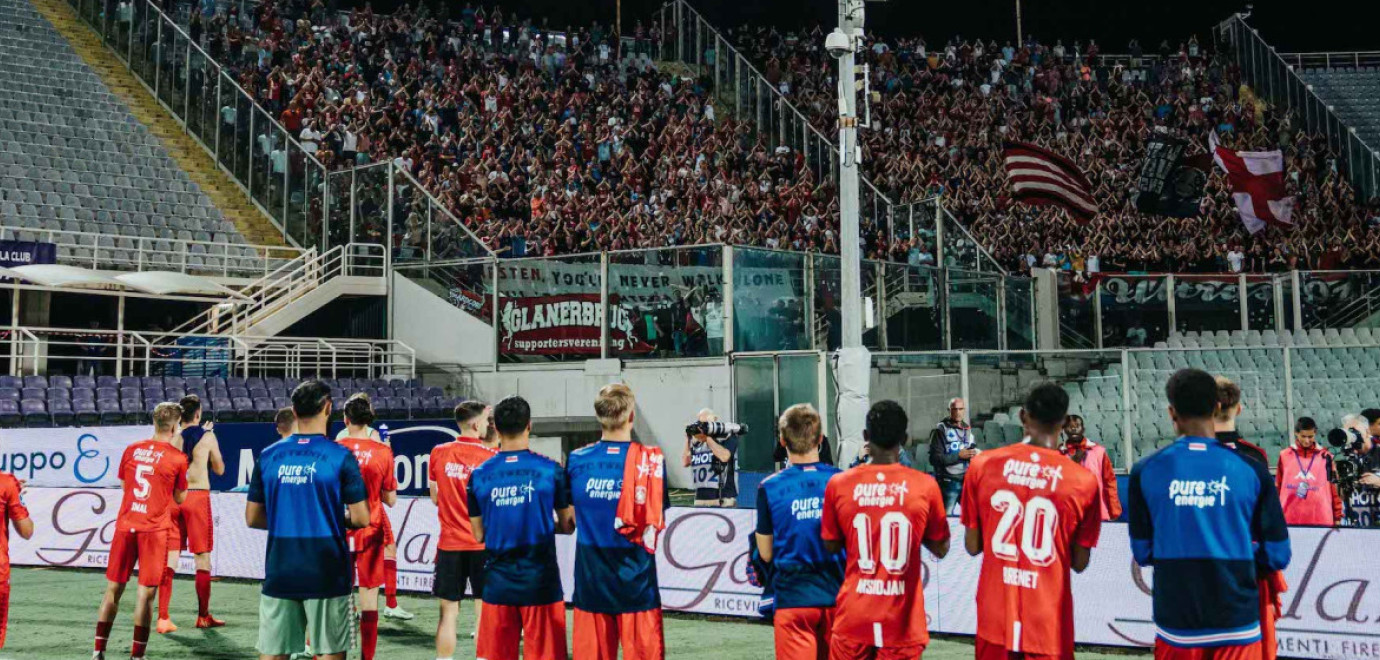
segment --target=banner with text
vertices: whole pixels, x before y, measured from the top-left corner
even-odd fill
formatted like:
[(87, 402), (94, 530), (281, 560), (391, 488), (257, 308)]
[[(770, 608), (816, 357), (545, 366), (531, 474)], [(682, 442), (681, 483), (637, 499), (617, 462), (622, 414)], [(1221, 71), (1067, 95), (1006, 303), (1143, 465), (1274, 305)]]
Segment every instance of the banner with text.
[(20, 266), (40, 264), (56, 264), (56, 244), (44, 242), (5, 240), (0, 240), (0, 267), (8, 268)]
[[(1294, 561), (1285, 574), (1290, 587), (1283, 600), (1284, 619), (1278, 625), (1280, 655), (1318, 659), (1380, 657), (1380, 643), (1373, 631), (1380, 595), (1370, 588), (1376, 573), (1366, 557), (1380, 538), (1380, 530), (1292, 528)], [(754, 510), (671, 509), (657, 564), (664, 606), (669, 610), (718, 615), (756, 616), (759, 593), (746, 579), (747, 545), (755, 523)], [(1077, 641), (1081, 643), (1128, 646), (1150, 646), (1154, 637), (1150, 595), (1154, 571), (1134, 566), (1124, 524), (1108, 523), (1087, 571), (1073, 577)], [(33, 540), (12, 539), (10, 552), (13, 564), (102, 568), (105, 564), (120, 492), (112, 489), (34, 489), (25, 497), (38, 527)], [(923, 551), (926, 601), (930, 630), (972, 635), (976, 624), (975, 588), (981, 560), (956, 551), (939, 562)], [(399, 542), (399, 588), (410, 591), (430, 590), (438, 526), (435, 507), (426, 499), (408, 498), (388, 510)], [(244, 495), (235, 493), (213, 494), (216, 545), (212, 570), (223, 577), (262, 578), (265, 534), (243, 526)], [(574, 537), (558, 536), (558, 556), (567, 599), (572, 595)], [(964, 534), (956, 518), (949, 521), (954, 539)], [(184, 555), (181, 571), (192, 571), (191, 556)]]
[(127, 445), (149, 438), (151, 434), (150, 426), (104, 426), (100, 427), (36, 428), (0, 429), (0, 471), (11, 473), (31, 486), (54, 487), (104, 487), (117, 486), (118, 463)]

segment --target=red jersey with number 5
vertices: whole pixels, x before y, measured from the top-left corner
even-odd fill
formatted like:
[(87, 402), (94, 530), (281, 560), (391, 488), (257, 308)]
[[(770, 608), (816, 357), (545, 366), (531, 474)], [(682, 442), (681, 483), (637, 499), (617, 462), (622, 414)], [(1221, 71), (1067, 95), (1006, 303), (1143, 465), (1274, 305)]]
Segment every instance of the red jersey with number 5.
[(923, 541), (945, 541), (950, 535), (938, 484), (931, 476), (900, 464), (858, 466), (832, 477), (827, 484), (822, 515), (821, 535), (824, 540), (845, 542), (847, 561), (845, 579), (837, 599), (833, 634), (862, 645), (883, 648), (929, 644), (924, 606), (920, 549)]
[(167, 529), (172, 524), (170, 514), (175, 502), (173, 493), (186, 491), (188, 462), (185, 454), (168, 443), (150, 439), (129, 445), (123, 453), (117, 474), (123, 488), (123, 497), (117, 519), (117, 528), (121, 531), (147, 532)]
[(1073, 606), (1070, 577), (1070, 554), (1073, 543), (1092, 549), (1097, 544), (1101, 522), (1100, 490), (1094, 474), (1056, 451), (1023, 443), (982, 452), (971, 463), (963, 486), (961, 516), (964, 527), (980, 531), (984, 549), (977, 593), (977, 637), (1012, 652), (1073, 658), (1074, 645)]

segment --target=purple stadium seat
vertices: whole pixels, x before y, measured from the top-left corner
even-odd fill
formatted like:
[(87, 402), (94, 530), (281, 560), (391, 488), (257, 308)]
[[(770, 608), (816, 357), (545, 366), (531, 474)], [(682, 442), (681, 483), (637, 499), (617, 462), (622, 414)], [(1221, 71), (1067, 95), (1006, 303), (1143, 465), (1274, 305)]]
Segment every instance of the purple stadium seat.
[(50, 425), (52, 421), (51, 415), (48, 413), (46, 405), (44, 401), (36, 399), (24, 399), (20, 405), (25, 424), (31, 426), (37, 426)]
[(71, 401), (65, 400), (50, 399), (48, 402), (48, 408), (51, 415), (53, 423), (57, 425), (70, 425), (74, 423), (75, 417)]
[(225, 378), (226, 385), (231, 388), (240, 387), (244, 387), (246, 381), (245, 377), (232, 376)]
[(119, 387), (124, 388), (132, 388), (139, 389), (142, 385), (142, 381), (140, 377), (134, 376), (124, 376), (119, 381)]
[(102, 424), (120, 424), (125, 421), (125, 417), (118, 401), (111, 399), (102, 399), (97, 402), (96, 406), (99, 413), (99, 419)]
[(244, 398), (249, 398), (250, 394), (247, 388), (242, 386), (232, 386), (228, 388), (229, 397), (233, 399)]
[(97, 376), (96, 383), (97, 388), (107, 387), (112, 388), (118, 388), (118, 380), (113, 376), (107, 375)]
[(46, 387), (26, 386), (21, 391), (21, 399), (30, 400), (42, 400), (46, 398)]
[(82, 388), (95, 389), (96, 385), (95, 379), (90, 376), (81, 375), (73, 377), (72, 382), (73, 388)]
[(73, 401), (73, 410), (78, 424), (89, 425), (99, 423), (100, 416), (94, 401), (90, 399), (78, 399)]
[(440, 397), (444, 396), (444, 392), (442, 388), (438, 387), (428, 387), (423, 390), (422, 396), (431, 397)]
[(248, 396), (252, 399), (271, 398), (269, 391), (262, 385), (255, 387), (248, 387)]
[(17, 390), (22, 389), (23, 385), (23, 379), (19, 377), (7, 375), (0, 376), (0, 388), (11, 388)]
[(267, 390), (274, 392), (283, 390), (286, 386), (284, 380), (281, 378), (274, 377), (266, 379), (265, 384)]
[(254, 410), (259, 421), (272, 421), (278, 409), (271, 398), (255, 398), (253, 401)]
[(414, 389), (418, 389), (422, 387), (420, 379), (414, 378), (410, 378), (405, 381), (406, 388)]
[(246, 379), (245, 386), (246, 388), (251, 390), (256, 389), (264, 389), (264, 379), (261, 377), (250, 377)]
[(142, 400), (141, 391), (137, 388), (122, 387), (119, 391), (119, 398), (123, 401), (133, 400), (134, 401), (138, 401)]
[(144, 408), (142, 403), (137, 400), (127, 400), (121, 402), (121, 409), (125, 414), (125, 421), (131, 423), (142, 422), (144, 418)]
[(24, 377), (24, 387), (46, 389), (48, 385), (47, 377), (35, 375)]
[(17, 401), (21, 398), (19, 389), (12, 387), (0, 387), (0, 399)]
[(391, 398), (395, 396), (394, 388), (388, 387), (383, 387), (378, 389), (378, 396), (381, 398)]
[(279, 409), (292, 406), (290, 397), (284, 396), (274, 397), (274, 403), (275, 407)]
[(158, 400), (145, 400), (143, 408), (143, 412), (151, 415), (157, 405), (158, 405), (162, 402)]
[(371, 400), (377, 414), (381, 417), (392, 417), (398, 415), (397, 405), (394, 399), (386, 397), (375, 397), (371, 396)]
[(164, 390), (161, 385), (154, 387), (145, 387), (142, 391), (142, 396), (143, 400), (164, 401)]
[(6, 398), (0, 400), (0, 425), (11, 426), (17, 426), (22, 423), (23, 417), (20, 411), (20, 403), (15, 400)]
[(118, 391), (113, 387), (99, 387), (96, 392), (98, 400), (118, 400)]
[(74, 401), (78, 400), (91, 401), (95, 401), (95, 390), (89, 387), (74, 387), (71, 393)]
[(421, 418), (426, 416), (426, 410), (424, 400), (420, 397), (409, 397), (405, 399), (411, 418)]
[(141, 389), (147, 389), (153, 387), (163, 388), (163, 377), (159, 376), (146, 376), (139, 379)]
[(212, 400), (212, 405), (206, 410), (213, 410), (216, 414), (216, 421), (235, 421), (235, 415), (233, 402), (227, 398), (216, 398)]
[(49, 377), (49, 388), (62, 388), (71, 389), (73, 382), (71, 377), (60, 375)]
[(200, 399), (205, 400), (208, 398), (206, 389), (202, 386), (197, 386), (189, 385), (185, 391), (185, 395), (195, 395)]
[(224, 389), (226, 386), (225, 378), (218, 377), (207, 377), (205, 384), (208, 390), (219, 389)]
[[(189, 390), (194, 387), (204, 390), (206, 389), (206, 378), (202, 377), (188, 377), (182, 380), (181, 386)], [(169, 383), (167, 378), (165, 378), (165, 387), (167, 386), (176, 385), (176, 383)], [(171, 379), (175, 381), (179, 379), (175, 378)]]
[(355, 387), (354, 379), (350, 378), (339, 378), (337, 379), (326, 379), (333, 389), (338, 388), (342, 390), (348, 390)]
[(241, 421), (252, 421), (255, 416), (254, 402), (247, 397), (233, 398), (232, 404), (235, 413), (235, 418)]
[(69, 388), (50, 387), (46, 392), (46, 397), (50, 402), (57, 400), (70, 401), (72, 397), (72, 392)]

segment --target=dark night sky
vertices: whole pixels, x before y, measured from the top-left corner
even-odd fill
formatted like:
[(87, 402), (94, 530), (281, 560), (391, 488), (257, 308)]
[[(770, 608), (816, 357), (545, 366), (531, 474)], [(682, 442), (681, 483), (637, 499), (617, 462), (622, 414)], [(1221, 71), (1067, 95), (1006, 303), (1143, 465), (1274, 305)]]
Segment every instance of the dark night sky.
[[(1237, 0), (1146, 0), (1130, 2), (1119, 0), (1023, 0), (1024, 28), (1048, 44), (1061, 37), (1068, 46), (1075, 39), (1096, 38), (1104, 52), (1124, 52), (1128, 39), (1137, 37), (1149, 53), (1165, 38), (1174, 46), (1196, 33), (1204, 45), (1211, 43), (1212, 27), (1246, 4)], [(1305, 2), (1257, 1), (1251, 23), (1281, 52), (1380, 49), (1380, 38), (1374, 35), (1374, 21), (1362, 20), (1361, 0), (1310, 0)], [(895, 0), (868, 4), (867, 26), (892, 34), (922, 34), (933, 47), (956, 35), (1003, 41), (1015, 37), (1013, 0)], [(720, 29), (745, 21), (787, 27), (814, 22), (836, 23), (836, 2), (831, 0), (689, 0)], [(525, 15), (547, 16), (556, 30), (567, 23), (612, 22), (614, 0), (510, 0), (501, 4)], [(662, 0), (623, 0), (625, 29), (630, 30), (633, 20), (650, 17)], [(385, 0), (374, 6), (392, 4)]]

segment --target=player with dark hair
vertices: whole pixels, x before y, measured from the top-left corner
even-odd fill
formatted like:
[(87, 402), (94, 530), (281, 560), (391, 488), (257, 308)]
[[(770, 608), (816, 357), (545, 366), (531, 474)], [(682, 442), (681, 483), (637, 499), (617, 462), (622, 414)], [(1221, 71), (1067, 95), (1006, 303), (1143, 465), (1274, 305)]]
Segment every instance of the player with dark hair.
[(395, 477), (393, 454), (389, 446), (368, 437), (368, 432), (375, 419), (375, 414), (367, 394), (357, 393), (349, 398), (344, 406), (345, 438), (337, 441), (352, 452), (358, 464), (365, 486), (370, 514), (370, 525), (351, 532), (350, 539), (355, 561), (360, 607), (359, 623), (361, 638), (361, 653), (363, 660), (374, 660), (378, 635), (378, 602), (379, 590), (384, 584), (385, 506), (392, 507), (396, 504), (398, 484)]
[(756, 548), (762, 560), (772, 565), (775, 615), (773, 621), (776, 658), (783, 660), (822, 658), (828, 657), (836, 601), (843, 578), (842, 556), (827, 550), (821, 537), (822, 508), (827, 482), (841, 470), (819, 461), (819, 449), (823, 439), (821, 417), (810, 404), (795, 404), (782, 413), (778, 423), (780, 445), (787, 448), (789, 467), (763, 480), (757, 494)]
[(1289, 537), (1272, 477), (1264, 465), (1244, 458), (1215, 439), (1215, 418), (1221, 411), (1218, 381), (1202, 370), (1184, 368), (1171, 376), (1166, 387), (1170, 416), (1181, 438), (1135, 464), (1128, 487), (1129, 531), (1133, 556), (1140, 566), (1154, 566), (1153, 617), (1156, 627), (1155, 655), (1158, 660), (1257, 660), (1262, 657), (1260, 601), (1256, 573), (1283, 570), (1291, 560)]
[(224, 626), (225, 622), (212, 616), (209, 610), (211, 583), (211, 556), (214, 540), (214, 526), (211, 503), (209, 474), (223, 475), (225, 467), (212, 421), (202, 422), (202, 406), (198, 395), (190, 394), (181, 399), (180, 438), (173, 440), (188, 458), (188, 490), (185, 502), (173, 508), (171, 519), (176, 527), (168, 542), (168, 562), (159, 593), (159, 614), (156, 630), (160, 635), (175, 632), (178, 627), (171, 621), (169, 612), (175, 574), (182, 550), (191, 550), (195, 561), (195, 587), (198, 603), (197, 628), (212, 628)]
[(847, 548), (845, 579), (837, 600), (829, 656), (835, 660), (895, 660), (919, 658), (929, 641), (921, 580), (920, 545), (941, 559), (949, 549), (950, 533), (938, 484), (932, 476), (900, 465), (899, 453), (908, 436), (909, 421), (903, 408), (893, 400), (874, 403), (866, 417), (865, 440), (871, 444), (872, 463), (852, 468), (830, 479), (826, 487), (820, 534), (831, 554)]
[(1060, 451), (1074, 462), (1091, 472), (1098, 486), (1101, 516), (1104, 521), (1117, 519), (1121, 516), (1122, 508), (1119, 498), (1114, 465), (1105, 447), (1085, 435), (1085, 425), (1082, 417), (1071, 413), (1066, 419), (1063, 430), (1065, 438)]
[(1102, 518), (1101, 496), (1096, 476), (1060, 452), (1060, 433), (1065, 426), (1069, 397), (1061, 387), (1047, 383), (1031, 390), (1019, 415), (1029, 443), (1015, 444), (984, 452), (973, 459), (965, 481), (961, 508), (966, 550), (973, 556), (983, 554), (977, 592), (978, 616), (975, 653), (978, 660), (1056, 659), (1072, 658), (1075, 638), (1070, 570), (1081, 572), (1088, 566), (1091, 549), (1097, 544)]
[(182, 412), (178, 404), (167, 402), (156, 405), (152, 415), (155, 429), (153, 438), (128, 445), (119, 463), (118, 476), (124, 490), (110, 548), (107, 572), (108, 585), (98, 612), (93, 660), (104, 660), (107, 641), (126, 585), (136, 563), (139, 567), (138, 592), (134, 615), (134, 630), (131, 658), (138, 660), (144, 658), (156, 596), (167, 564), (167, 543), (172, 525), (169, 517), (172, 503), (185, 501), (187, 486), (187, 458), (173, 444)]
[(0, 649), (4, 648), (7, 629), (10, 588), (9, 532), (11, 523), (20, 537), (26, 540), (32, 538), (34, 531), (34, 524), (27, 509), (22, 500), (23, 484), (11, 474), (0, 472)]
[(1276, 472), (1276, 486), (1279, 491), (1286, 521), (1291, 525), (1335, 526), (1341, 523), (1343, 516), (1343, 506), (1336, 484), (1336, 476), (1332, 455), (1317, 444), (1317, 423), (1310, 417), (1301, 417), (1296, 421), (1293, 444), (1280, 452)]
[[(464, 598), (467, 583), (476, 603), (484, 594), (484, 544), (475, 539), (471, 525), (467, 499), (469, 483), (473, 471), (496, 454), (495, 450), (485, 445), (483, 441), (488, 432), (491, 409), (480, 401), (464, 401), (455, 406), (454, 418), (460, 434), (455, 441), (436, 446), (431, 452), (429, 464), (430, 498), (437, 507), (440, 529), (432, 593), (440, 602), (440, 614), (435, 643), (437, 660), (451, 660), (455, 653), (459, 602)], [(480, 621), (479, 610), (476, 606), (476, 626), (471, 638), (477, 635)]]
[(567, 659), (565, 605), (556, 554), (555, 533), (568, 534), (574, 530), (574, 516), (569, 486), (564, 469), (555, 462), (530, 450), (531, 412), (529, 404), (519, 396), (509, 396), (495, 405), (492, 418), (501, 440), (501, 452), (472, 472), (467, 495), (467, 507), (475, 540), (485, 544), (486, 561), (482, 611), (476, 656), (488, 660), (517, 660), (521, 642), (522, 657), (561, 660)]

